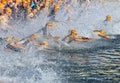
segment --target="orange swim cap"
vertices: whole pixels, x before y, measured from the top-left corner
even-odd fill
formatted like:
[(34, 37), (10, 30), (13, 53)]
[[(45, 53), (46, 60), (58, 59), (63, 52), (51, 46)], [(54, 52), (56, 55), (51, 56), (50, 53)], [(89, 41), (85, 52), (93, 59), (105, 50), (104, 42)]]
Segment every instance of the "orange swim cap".
[(71, 35), (72, 34), (77, 34), (77, 31), (74, 29), (73, 29), (69, 31)]
[(111, 20), (111, 16), (109, 15), (106, 16), (106, 21), (110, 21)]
[(102, 28), (99, 32), (102, 34), (106, 33), (105, 32)]
[(12, 12), (10, 8), (8, 7), (5, 9), (6, 13), (11, 13)]

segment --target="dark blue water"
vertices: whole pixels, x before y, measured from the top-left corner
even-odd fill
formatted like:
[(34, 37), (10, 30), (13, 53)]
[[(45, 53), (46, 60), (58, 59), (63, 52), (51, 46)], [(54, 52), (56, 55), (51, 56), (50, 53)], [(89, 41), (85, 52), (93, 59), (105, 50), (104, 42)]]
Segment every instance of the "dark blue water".
[(70, 51), (64, 51), (64, 50), (61, 52), (50, 53), (46, 55), (46, 60), (51, 63), (56, 63), (53, 65), (49, 65), (49, 67), (52, 67), (59, 76), (62, 83), (119, 83), (120, 81), (120, 35), (118, 35), (116, 39), (106, 40), (103, 41), (107, 41), (109, 45), (107, 46), (102, 46), (95, 48), (97, 47), (89, 48), (91, 49), (86, 49)]

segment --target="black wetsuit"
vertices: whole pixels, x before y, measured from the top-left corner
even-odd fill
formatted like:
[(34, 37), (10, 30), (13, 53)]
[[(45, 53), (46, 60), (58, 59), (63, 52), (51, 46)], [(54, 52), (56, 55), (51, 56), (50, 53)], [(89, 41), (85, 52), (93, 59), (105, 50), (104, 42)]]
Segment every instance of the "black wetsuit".
[(28, 40), (24, 42), (23, 45), (27, 45), (30, 41)]
[(7, 44), (6, 47), (16, 52), (21, 52), (21, 49), (19, 48), (17, 48), (9, 44)]
[(50, 16), (54, 16), (55, 15), (55, 11), (53, 10), (51, 10), (50, 15), (49, 13), (48, 18)]
[[(67, 35), (66, 37), (61, 40), (64, 41), (67, 43), (70, 43), (74, 40), (68, 36), (70, 36), (71, 35)], [(67, 40), (67, 38), (68, 38), (68, 39)]]

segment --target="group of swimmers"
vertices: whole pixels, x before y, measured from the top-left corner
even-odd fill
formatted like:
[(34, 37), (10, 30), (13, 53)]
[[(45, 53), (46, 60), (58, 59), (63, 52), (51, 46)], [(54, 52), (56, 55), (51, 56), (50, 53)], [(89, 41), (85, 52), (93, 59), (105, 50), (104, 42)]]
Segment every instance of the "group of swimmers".
[[(39, 35), (36, 33), (35, 33), (30, 36), (23, 39), (19, 41), (19, 39), (15, 37), (11, 37), (1, 38), (0, 42), (3, 41), (7, 42), (6, 48), (9, 49), (10, 49), (17, 52), (21, 52), (23, 49), (24, 51), (24, 49), (30, 42), (34, 42), (33, 45), (38, 48), (42, 48), (47, 49), (49, 45), (48, 41), (46, 41), (36, 42), (35, 40), (39, 38)], [(90, 38), (82, 36), (78, 36), (77, 31), (74, 29), (73, 29), (69, 31), (71, 32), (70, 33), (62, 39), (62, 41), (68, 43), (69, 45), (72, 41), (79, 42), (88, 42), (94, 39), (95, 38)], [(98, 34), (97, 35), (102, 37), (105, 38), (109, 39), (110, 37), (110, 36), (105, 34), (104, 31), (105, 30), (98, 30), (94, 32)], [(59, 40), (60, 37), (53, 37), (49, 38), (52, 39), (56, 41), (60, 41)]]
[[(48, 41), (35, 42), (35, 40), (39, 38), (39, 35), (36, 33), (35, 33), (30, 36), (23, 39), (19, 41), (18, 38), (12, 37), (8, 37), (4, 38), (5, 42), (9, 43), (6, 45), (6, 48), (13, 50), (17, 52), (21, 52), (21, 50), (23, 50), (30, 42), (34, 41), (33, 45), (38, 48), (42, 48), (47, 49), (49, 45)], [(79, 42), (88, 42), (92, 40), (94, 40), (94, 38), (90, 38), (82, 36), (78, 36), (77, 31), (74, 29), (73, 29), (69, 31), (70, 33), (62, 39), (62, 41), (68, 43), (69, 45), (72, 41)], [(104, 30), (95, 30), (94, 32), (99, 36), (103, 38), (110, 39), (110, 36), (106, 34), (105, 34)], [(59, 41), (59, 37), (55, 37), (55, 35), (53, 38), (53, 36), (49, 39), (52, 39), (56, 41)], [(3, 39), (0, 40), (3, 41)]]
[[(37, 32), (33, 34), (28, 37), (24, 38), (20, 40), (19, 39), (15, 37), (11, 37), (1, 38), (0, 42), (1, 41), (3, 41), (3, 40), (8, 43), (6, 46), (6, 48), (11, 49), (15, 51), (19, 52), (25, 48), (30, 42), (35, 42), (31, 44), (38, 48), (42, 48), (46, 49), (49, 48), (49, 44), (48, 41), (45, 41), (37, 42), (36, 39), (38, 39), (40, 35), (38, 34), (42, 32), (43, 33), (42, 36), (43, 36), (45, 40), (47, 39), (51, 39), (55, 41), (55, 42), (60, 40), (61, 41), (66, 42), (64, 43), (70, 44), (72, 41), (77, 42), (88, 42), (93, 40), (96, 38), (91, 38), (83, 36), (78, 36), (78, 34), (77, 30), (73, 29), (69, 30), (69, 34), (62, 39), (61, 40), (59, 36), (53, 36), (52, 34), (48, 34), (48, 29), (51, 27), (55, 27), (56, 25), (56, 23), (54, 22), (50, 22), (46, 23), (45, 27), (44, 27)], [(97, 35), (102, 38), (108, 39), (112, 38), (108, 35), (104, 33), (106, 32), (102, 29), (98, 30), (94, 30), (93, 32)], [(109, 16), (106, 16), (106, 20), (104, 21), (109, 21), (111, 20), (111, 16), (107, 15)]]
[[(16, 37), (11, 37), (1, 38), (0, 42), (4, 41), (4, 43), (7, 42), (7, 43), (5, 47), (6, 49), (10, 49), (17, 52), (21, 52), (24, 48), (25, 49), (26, 46), (31, 42), (36, 40), (36, 39), (40, 36), (36, 33), (32, 34), (31, 36), (24, 38), (20, 40)], [(34, 42), (33, 46), (34, 44), (34, 46), (39, 47), (46, 48), (48, 46), (48, 42), (46, 41), (43, 41), (39, 42)]]
[[(26, 18), (27, 17), (31, 18), (35, 16), (39, 10), (42, 10), (46, 12), (47, 11), (51, 8), (51, 12), (50, 12), (49, 16), (54, 15), (55, 15), (58, 10), (59, 10), (60, 6), (64, 4), (64, 3), (68, 4), (69, 3), (73, 3), (71, 2), (75, 0), (0, 0), (0, 23), (1, 23), (5, 26), (9, 28), (8, 21), (7, 19), (13, 15), (14, 15), (13, 19), (14, 18), (16, 14), (19, 18), (18, 12), (22, 9), (20, 8), (24, 8), (21, 10), (24, 10), (27, 14)], [(67, 43), (69, 44), (70, 43), (73, 41), (80, 42), (87, 42), (92, 40), (95, 38), (90, 38), (82, 36), (78, 36), (78, 34), (77, 30), (73, 29), (69, 30), (69, 34), (62, 39), (60, 40), (60, 37), (58, 36), (53, 36), (53, 35), (49, 33), (48, 29), (50, 29), (52, 27), (56, 27), (56, 22), (50, 22), (46, 23), (45, 27), (44, 27), (41, 29), (36, 33), (35, 33), (28, 37), (24, 38), (20, 40), (18, 38), (12, 37), (1, 38), (0, 41), (4, 41), (8, 43), (5, 47), (11, 49), (15, 51), (20, 51), (26, 47), (30, 42), (34, 41), (39, 38), (39, 34), (38, 33), (42, 31), (43, 33), (44, 38), (48, 38), (52, 39), (56, 41), (60, 41), (59, 40)], [(93, 32), (99, 36), (103, 38), (110, 39), (110, 36), (104, 33), (106, 32), (102, 29), (99, 30), (94, 30)], [(40, 42), (34, 42), (33, 46), (34, 45), (36, 47), (40, 47), (45, 48), (49, 46), (47, 45), (49, 45), (47, 41), (42, 41)], [(107, 14), (105, 22), (106, 21), (110, 21), (112, 16), (108, 15)], [(90, 2), (89, 0), (85, 0), (83, 1)]]

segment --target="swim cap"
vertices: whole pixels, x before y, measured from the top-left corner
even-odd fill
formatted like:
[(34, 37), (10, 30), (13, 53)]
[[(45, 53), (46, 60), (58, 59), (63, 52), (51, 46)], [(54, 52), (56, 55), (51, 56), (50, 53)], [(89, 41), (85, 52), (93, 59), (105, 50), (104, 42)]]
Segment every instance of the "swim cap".
[(56, 22), (48, 22), (46, 25), (46, 27), (55, 27), (56, 26)]
[(14, 37), (6, 37), (5, 40), (6, 41), (10, 43), (15, 42), (16, 43), (20, 40), (18, 38)]
[(0, 8), (4, 8), (4, 4), (0, 3)]
[(111, 16), (109, 15), (106, 16), (106, 21), (110, 21), (111, 20)]
[(40, 36), (36, 33), (35, 33), (30, 37), (36, 39)]
[(99, 32), (102, 34), (106, 33), (105, 32), (102, 28)]
[(30, 0), (25, 0), (29, 3), (32, 1)]
[(71, 29), (73, 30), (70, 30), (70, 34), (77, 34), (77, 31), (75, 29)]
[(13, 37), (12, 40), (12, 41), (16, 43), (20, 40), (16, 37)]
[(0, 13), (2, 13), (2, 11), (4, 8), (4, 4), (0, 3)]
[(6, 41), (10, 43), (13, 41), (12, 37), (6, 37), (5, 40)]
[(8, 7), (5, 9), (6, 13), (11, 13), (12, 12), (10, 8)]
[(55, 3), (54, 8), (59, 8), (59, 6), (60, 5), (56, 4)]
[(44, 44), (42, 45), (48, 46), (48, 42), (46, 41), (41, 42)]
[(47, 0), (45, 3), (46, 8), (47, 7), (49, 6), (49, 2)]
[(1, 0), (2, 5), (3, 4), (6, 4), (6, 0)]
[(54, 10), (55, 12), (58, 11), (59, 7), (59, 5), (57, 4), (54, 5)]
[(22, 3), (29, 3), (25, 0), (22, 0)]

